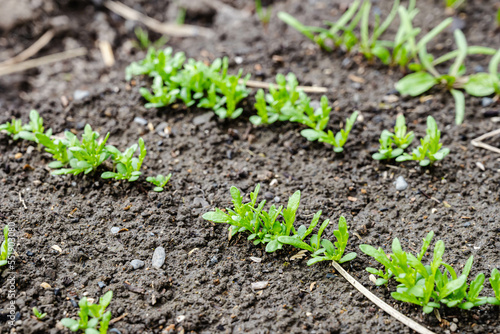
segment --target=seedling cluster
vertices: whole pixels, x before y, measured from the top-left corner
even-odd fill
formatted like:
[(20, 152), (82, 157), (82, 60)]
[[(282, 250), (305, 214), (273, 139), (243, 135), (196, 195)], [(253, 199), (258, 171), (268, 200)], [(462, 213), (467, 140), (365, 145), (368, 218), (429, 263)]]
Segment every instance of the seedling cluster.
[(345, 143), (358, 115), (356, 111), (347, 119), (345, 129), (341, 129), (335, 136), (331, 130), (327, 132), (323, 131), (329, 123), (331, 109), (326, 96), (322, 96), (319, 108), (315, 110), (311, 105), (311, 100), (302, 90), (298, 89), (298, 82), (296, 77), (293, 73), (289, 73), (286, 77), (280, 73), (276, 77), (276, 86), (270, 86), (269, 93), (266, 95), (262, 89), (258, 90), (256, 96), (256, 102), (254, 106), (257, 111), (257, 115), (251, 116), (250, 120), (254, 125), (271, 124), (278, 120), (282, 121), (297, 122), (309, 127), (311, 129), (305, 129), (301, 131), (302, 136), (311, 141), (319, 140), (334, 146), (334, 152), (342, 152)]
[[(89, 303), (86, 297), (81, 298), (78, 304), (80, 309), (78, 315), (78, 319), (67, 318), (61, 319), (61, 324), (74, 332), (81, 330), (85, 332), (85, 334), (106, 334), (108, 330), (109, 325), (112, 315), (110, 311), (106, 311), (106, 309), (110, 303), (113, 295), (113, 291), (109, 291), (100, 298), (99, 304), (89, 304)], [(98, 325), (100, 329), (96, 329)]]
[[(3, 130), (15, 140), (22, 138), (26, 140), (33, 141), (44, 147), (46, 152), (51, 154), (54, 161), (47, 165), (54, 170), (51, 174), (56, 175), (70, 174), (74, 175), (94, 173), (110, 156), (113, 164), (113, 171), (107, 171), (100, 174), (103, 179), (125, 180), (129, 182), (134, 182), (142, 175), (141, 168), (147, 152), (143, 138), (139, 138), (138, 143), (131, 146), (124, 152), (119, 151), (116, 147), (106, 144), (109, 138), (109, 132), (103, 139), (99, 140), (100, 134), (92, 130), (89, 124), (85, 125), (81, 141), (76, 135), (69, 131), (65, 131), (63, 138), (53, 137), (51, 129), (44, 133), (43, 120), (35, 109), (30, 111), (30, 121), (29, 125), (23, 125), (20, 119), (0, 125), (0, 130)], [(154, 191), (162, 191), (170, 177), (162, 183), (161, 190), (157, 187)], [(139, 157), (133, 156), (139, 148)]]
[[(426, 137), (420, 139), (421, 145), (414, 149), (411, 155), (403, 152), (410, 145), (414, 138), (413, 132), (407, 133), (404, 115), (400, 115), (397, 119), (394, 134), (384, 129), (379, 140), (380, 146), (379, 151), (372, 156), (374, 160), (395, 159), (399, 162), (411, 160), (418, 161), (421, 166), (428, 166), (436, 161), (441, 160), (450, 153), (448, 148), (442, 148), (442, 143), (440, 143), (441, 132), (439, 130), (436, 122), (432, 116), (428, 116), (427, 121)], [(397, 147), (393, 149), (393, 143)]]
[(360, 245), (361, 251), (383, 265), (384, 269), (377, 269), (370, 267), (365, 269), (370, 273), (378, 277), (375, 282), (376, 286), (387, 285), (392, 278), (399, 283), (396, 291), (390, 294), (396, 300), (415, 304), (421, 306), (426, 314), (438, 308), (443, 304), (449, 307), (457, 307), (467, 310), (488, 303), (495, 305), (500, 305), (500, 274), (497, 269), (493, 269), (490, 281), (496, 297), (483, 297), (479, 296), (485, 280), (485, 275), (481, 272), (468, 285), (467, 280), (473, 264), (473, 256), (469, 257), (460, 275), (453, 267), (442, 261), (446, 246), (441, 239), (435, 244), (432, 261), (426, 265), (421, 262), (431, 243), (434, 234), (431, 230), (425, 237), (420, 251), (417, 255), (403, 251), (399, 241), (396, 237), (392, 243), (392, 254), (386, 254), (381, 247), (377, 249), (368, 245)]
[[(297, 191), (289, 198), (287, 207), (272, 205), (266, 212), (264, 208), (266, 201), (261, 201), (257, 206), (257, 198), (260, 187), (259, 183), (250, 195), (250, 202), (244, 203), (240, 190), (233, 186), (230, 190), (234, 209), (226, 209), (227, 213), (217, 208), (212, 212), (204, 213), (203, 219), (217, 223), (225, 223), (230, 225), (229, 230), (230, 237), (239, 232), (249, 233), (248, 240), (252, 240), (254, 245), (263, 244), (267, 252), (271, 253), (282, 248), (284, 244), (307, 250), (312, 253), (312, 258), (308, 261), (308, 265), (327, 260), (341, 263), (349, 261), (356, 257), (355, 253), (344, 254), (348, 238), (346, 219), (342, 216), (339, 221), (339, 230), (334, 231), (337, 242), (333, 243), (326, 239), (321, 238), (323, 232), (330, 222), (327, 218), (320, 226), (317, 234), (311, 234), (319, 223), (322, 212), (318, 211), (314, 216), (309, 226), (302, 225), (296, 230), (294, 225), (300, 202), (301, 192)], [(309, 243), (304, 241), (310, 234)]]
[[(417, 0), (410, 0), (407, 7), (399, 4), (399, 0), (394, 1), (392, 9), (386, 19), (381, 24), (379, 14), (375, 14), (373, 30), (370, 35), (370, 14), (371, 4), (369, 0), (357, 0), (352, 2), (348, 10), (335, 22), (326, 22), (329, 28), (306, 26), (285, 12), (279, 12), (278, 17), (286, 23), (316, 43), (323, 49), (329, 52), (336, 48), (342, 48), (349, 52), (356, 48), (369, 61), (378, 58), (383, 64), (400, 67), (404, 71), (408, 69), (414, 72), (401, 79), (396, 86), (397, 90), (404, 95), (416, 96), (421, 95), (435, 86), (442, 86), (451, 93), (455, 101), (456, 117), (456, 123), (461, 125), (465, 116), (465, 98), (461, 89), (474, 96), (486, 96), (500, 93), (499, 84), (499, 78), (497, 74), (500, 57), (499, 51), (488, 47), (474, 46), (468, 46), (464, 34), (459, 30), (453, 31), (458, 49), (437, 58), (427, 53), (427, 44), (452, 23), (452, 18), (446, 19), (420, 38), (421, 29), (413, 27), (413, 22), (419, 11), (415, 6)], [(466, 76), (466, 69), (464, 63), (467, 56), (472, 54), (494, 55), (489, 65), (489, 73), (479, 73)], [(400, 24), (393, 40), (380, 40), (380, 38), (394, 20), (398, 13)], [(451, 60), (455, 60), (446, 74), (440, 74), (435, 67)], [(456, 8), (456, 4), (461, 1), (447, 1), (447, 6)]]
[[(128, 80), (137, 75), (150, 75), (153, 79), (152, 87), (153, 93), (145, 87), (140, 88), (141, 95), (147, 100), (146, 107), (162, 107), (180, 100), (188, 107), (195, 105), (201, 108), (212, 109), (221, 118), (238, 118), (243, 111), (243, 107), (237, 108), (237, 104), (249, 95), (249, 91), (245, 86), (245, 82), (249, 79), (249, 74), (241, 81), (242, 70), (235, 76), (228, 75), (228, 58), (217, 59), (210, 65), (190, 59), (186, 62), (184, 53), (180, 52), (173, 55), (171, 47), (159, 52), (150, 47), (145, 59), (139, 62), (132, 63), (126, 70), (126, 79)], [(261, 88), (256, 92), (254, 105), (257, 114), (250, 117), (250, 121), (256, 126), (271, 124), (277, 121), (297, 122), (309, 127), (300, 133), (310, 141), (318, 140), (334, 146), (334, 152), (342, 152), (349, 135), (358, 115), (356, 111), (347, 119), (345, 128), (335, 135), (331, 130), (325, 131), (330, 118), (331, 109), (326, 96), (322, 96), (320, 107), (315, 110), (311, 105), (311, 99), (299, 88), (296, 76), (291, 72), (286, 77), (282, 74), (276, 75), (276, 85), (271, 85), (267, 94)]]
[(153, 78), (152, 93), (146, 88), (141, 88), (140, 92), (148, 102), (145, 107), (163, 107), (180, 100), (184, 102), (186, 106), (196, 106), (202, 108), (212, 109), (221, 118), (238, 118), (244, 109), (237, 108), (237, 104), (249, 94), (244, 82), (250, 77), (246, 77), (242, 84), (238, 83), (242, 75), (242, 69), (236, 76), (227, 74), (228, 66), (228, 58), (217, 59), (209, 66), (202, 62), (192, 59), (186, 60), (184, 53), (180, 52), (173, 55), (171, 48), (157, 51), (151, 47), (145, 59), (140, 62), (135, 62), (126, 68), (126, 76), (127, 80), (136, 75), (148, 75)]

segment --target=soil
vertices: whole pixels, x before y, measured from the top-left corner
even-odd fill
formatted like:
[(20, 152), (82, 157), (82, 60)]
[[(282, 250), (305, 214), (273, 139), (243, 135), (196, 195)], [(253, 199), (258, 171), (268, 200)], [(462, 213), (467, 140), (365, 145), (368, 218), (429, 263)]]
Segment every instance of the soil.
[[(110, 309), (115, 319), (110, 333), (409, 333), (413, 332), (377, 308), (325, 263), (308, 267), (305, 260), (290, 260), (296, 252), (287, 248), (271, 255), (239, 235), (228, 240), (227, 227), (204, 221), (200, 215), (216, 207), (231, 207), (229, 189), (233, 184), (247, 194), (260, 182), (261, 198), (283, 205), (295, 190), (303, 191), (297, 224), (308, 222), (318, 209), (335, 223), (344, 214), (350, 226), (351, 236), (347, 251), (356, 251), (359, 257), (343, 266), (350, 274), (399, 311), (437, 333), (500, 333), (499, 307), (481, 306), (470, 311), (440, 308), (441, 323), (434, 314), (424, 315), (419, 308), (392, 300), (389, 289), (372, 285), (364, 268), (377, 265), (358, 250), (361, 243), (389, 250), (392, 238), (399, 237), (404, 248), (417, 251), (424, 236), (432, 229), (446, 244), (445, 262), (461, 269), (471, 254), (475, 259), (471, 276), (500, 267), (499, 180), (500, 161), (494, 153), (471, 146), (470, 140), (497, 127), (490, 117), (500, 112), (497, 103), (483, 108), (481, 99), (466, 97), (466, 123), (455, 126), (453, 98), (436, 88), (428, 98), (388, 98), (403, 73), (377, 64), (367, 64), (358, 54), (323, 53), (314, 44), (273, 17), (266, 30), (252, 13), (251, 1), (224, 1), (240, 12), (239, 16), (195, 6), (187, 11), (186, 22), (213, 28), (217, 38), (170, 38), (168, 45), (202, 61), (228, 55), (234, 72), (241, 67), (254, 78), (272, 82), (276, 73), (294, 72), (302, 84), (329, 87), (328, 97), (334, 106), (329, 128), (335, 130), (356, 109), (361, 115), (342, 154), (335, 154), (330, 147), (301, 138), (299, 124), (278, 123), (268, 127), (252, 127), (247, 119), (252, 113), (252, 98), (244, 102), (245, 113), (238, 120), (222, 121), (206, 110), (177, 106), (147, 110), (137, 88), (151, 83), (145, 78), (126, 83), (123, 68), (146, 53), (131, 48), (134, 24), (108, 11), (99, 0), (29, 2), (29, 24), (21, 15), (16, 24), (2, 29), (0, 59), (7, 59), (29, 46), (58, 19), (64, 26), (39, 56), (85, 45), (90, 51), (88, 56), (0, 78), (0, 124), (18, 116), (27, 121), (29, 110), (35, 107), (55, 134), (71, 128), (80, 134), (86, 122), (102, 134), (111, 132), (110, 143), (124, 150), (142, 136), (148, 148), (144, 176), (133, 184), (102, 180), (99, 176), (50, 176), (49, 157), (24, 141), (12, 142), (6, 135), (0, 134), (0, 224), (15, 224), (16, 250), (15, 271), (4, 270), (0, 279), (0, 333), (68, 333), (57, 324), (60, 319), (77, 315), (76, 303), (83, 296), (96, 299), (110, 289), (114, 294)], [(411, 161), (403, 164), (376, 162), (370, 157), (377, 149), (380, 132), (393, 127), (397, 114), (403, 112), (418, 138), (425, 133), (425, 117), (434, 115), (442, 131), (443, 144), (451, 150), (450, 155), (430, 169), (416, 167)], [(470, 44), (500, 48), (500, 38), (495, 29), (495, 8), (492, 2), (470, 2), (456, 17), (454, 24), (462, 26)], [(273, 13), (284, 10), (310, 25), (337, 18), (346, 1), (274, 1)], [(163, 22), (176, 17), (176, 5), (166, 1), (128, 1), (124, 3)], [(420, 12), (416, 25), (426, 31), (446, 17), (442, 1), (419, 1)], [(106, 69), (95, 42), (100, 39), (111, 41), (117, 64)], [(153, 193), (145, 175), (174, 174), (164, 193)], [(16, 277), (16, 320), (14, 328), (7, 323), (10, 277)], [(454, 48), (451, 31), (444, 32), (431, 47), (441, 54)], [(166, 251), (166, 263), (159, 269), (151, 268), (152, 251), (161, 245)], [(489, 58), (471, 56), (467, 68), (487, 67)], [(393, 181), (402, 175), (410, 186), (405, 191), (396, 191)], [(31, 310), (35, 305), (49, 316), (42, 322), (33, 318)], [(268, 288), (253, 292), (251, 283), (269, 280)], [(90, 95), (78, 101), (73, 98), (74, 90), (88, 91)], [(145, 267), (133, 271), (131, 259), (145, 260)], [(134, 117), (144, 118), (154, 129), (135, 122)], [(380, 3), (382, 13), (388, 13), (390, 2)], [(365, 83), (352, 82), (350, 74), (363, 78)], [(492, 288), (486, 282), (483, 294), (492, 295)], [(249, 257), (260, 257), (263, 262), (255, 263)], [(112, 234), (111, 227), (119, 227), (120, 233)]]

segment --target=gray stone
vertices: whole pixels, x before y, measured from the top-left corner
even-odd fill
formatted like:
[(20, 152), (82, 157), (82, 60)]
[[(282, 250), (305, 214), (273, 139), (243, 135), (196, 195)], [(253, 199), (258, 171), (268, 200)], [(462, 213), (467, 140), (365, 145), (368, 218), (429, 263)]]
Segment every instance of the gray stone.
[(211, 111), (195, 117), (192, 122), (193, 122), (194, 125), (200, 125), (209, 122), (212, 117), (214, 116), (214, 112)]
[(493, 99), (488, 97), (484, 97), (483, 99), (482, 97), (482, 102), (481, 102), (483, 107), (487, 107), (491, 105), (493, 103)]
[(166, 256), (165, 249), (162, 247), (157, 247), (154, 252), (152, 260), (152, 266), (156, 268), (162, 268), (160, 267), (164, 264)]
[(136, 259), (135, 259), (131, 261), (130, 264), (134, 270), (141, 268), (144, 266), (144, 261)]
[(116, 234), (120, 231), (120, 228), (118, 227), (113, 227), (109, 230), (111, 230), (111, 233)]
[(73, 96), (74, 100), (81, 100), (89, 96), (90, 95), (89, 91), (81, 90), (75, 90)]
[(397, 191), (403, 191), (407, 189), (408, 187), (408, 185), (403, 176), (398, 176), (398, 177), (394, 183), (395, 186)]
[(456, 332), (458, 328), (457, 323), (456, 325), (453, 321), (450, 325), (450, 331), (452, 332)]
[(147, 125), (148, 123), (149, 122), (145, 119), (140, 117), (135, 117), (134, 120), (134, 122), (139, 124), (143, 126)]
[(100, 281), (98, 282), (98, 286), (102, 289), (107, 286), (106, 285), (104, 282)]
[(193, 201), (193, 206), (196, 207), (200, 208), (203, 207), (208, 207), (209, 205), (209, 204), (205, 199), (200, 197), (195, 197)]
[(281, 197), (278, 196), (274, 197), (274, 201), (275, 203), (279, 203), (280, 202), (280, 198)]

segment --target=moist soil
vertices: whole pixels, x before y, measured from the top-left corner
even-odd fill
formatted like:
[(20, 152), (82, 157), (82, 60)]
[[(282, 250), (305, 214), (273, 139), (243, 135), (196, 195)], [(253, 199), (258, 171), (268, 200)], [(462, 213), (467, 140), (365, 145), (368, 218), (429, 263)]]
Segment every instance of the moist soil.
[[(266, 29), (252, 13), (252, 1), (225, 1), (235, 12), (190, 5), (185, 22), (213, 29), (216, 37), (170, 38), (168, 45), (197, 59), (209, 61), (227, 55), (234, 73), (241, 67), (254, 78), (272, 82), (276, 73), (294, 72), (303, 85), (325, 86), (334, 108), (328, 129), (336, 130), (355, 109), (361, 113), (342, 155), (323, 144), (311, 143), (300, 136), (301, 124), (279, 123), (266, 127), (253, 127), (248, 121), (254, 101), (250, 98), (242, 103), (245, 112), (238, 120), (221, 120), (205, 110), (175, 105), (159, 109), (145, 109), (138, 87), (151, 85), (147, 77), (125, 82), (124, 67), (146, 54), (131, 47), (134, 24), (108, 11), (98, 0), (90, 2), (66, 1), (26, 2), (27, 18), (18, 18), (0, 37), (2, 59), (10, 58), (33, 43), (42, 33), (59, 22), (56, 37), (36, 56), (41, 56), (80, 46), (90, 49), (87, 56), (0, 78), (0, 124), (19, 116), (26, 122), (30, 108), (37, 109), (56, 135), (68, 129), (80, 134), (86, 122), (102, 134), (110, 132), (110, 143), (123, 150), (143, 136), (148, 150), (143, 177), (133, 184), (100, 179), (99, 174), (83, 176), (50, 176), (49, 157), (25, 140), (14, 142), (0, 133), (0, 222), (15, 224), (16, 249), (15, 270), (4, 269), (0, 279), (0, 333), (68, 333), (57, 323), (62, 318), (76, 316), (78, 300), (84, 296), (97, 299), (110, 289), (115, 294), (109, 308), (116, 319), (109, 333), (409, 333), (413, 332), (372, 304), (324, 262), (308, 268), (305, 259), (290, 259), (298, 251), (287, 248), (270, 255), (240, 234), (229, 240), (227, 227), (202, 220), (201, 215), (215, 207), (231, 207), (229, 188), (234, 185), (247, 194), (260, 182), (262, 199), (284, 206), (292, 193), (301, 189), (302, 197), (296, 224), (308, 223), (318, 209), (336, 224), (341, 214), (346, 217), (351, 232), (347, 250), (359, 253), (356, 259), (342, 266), (366, 287), (401, 312), (437, 333), (500, 333), (499, 307), (483, 306), (467, 311), (442, 307), (439, 321), (435, 314), (424, 315), (419, 307), (392, 300), (390, 293), (396, 286), (374, 287), (364, 267), (378, 265), (358, 250), (361, 243), (390, 250), (391, 240), (398, 236), (404, 248), (418, 253), (422, 238), (431, 230), (446, 244), (445, 262), (461, 269), (469, 256), (475, 255), (471, 276), (500, 267), (499, 181), (500, 162), (496, 154), (472, 146), (470, 140), (498, 127), (489, 116), (499, 114), (496, 103), (484, 107), (482, 99), (467, 97), (465, 124), (455, 126), (453, 98), (446, 92), (434, 88), (424, 99), (399, 97), (392, 87), (404, 74), (376, 63), (368, 64), (358, 54), (326, 53), (274, 17)], [(377, 149), (380, 131), (392, 128), (398, 113), (403, 113), (418, 138), (424, 136), (426, 116), (435, 117), (442, 132), (442, 142), (452, 153), (432, 168), (420, 168), (413, 163), (377, 162), (370, 157)], [(471, 2), (455, 16), (454, 25), (463, 29), (470, 44), (500, 48), (500, 39), (495, 29), (495, 8), (492, 2)], [(347, 2), (287, 0), (273, 3), (273, 15), (282, 9), (310, 25), (337, 18)], [(164, 1), (129, 1), (128, 5), (161, 21), (176, 19), (176, 4)], [(416, 25), (427, 31), (446, 17), (441, 1), (421, 1)], [(117, 64), (105, 68), (96, 43), (98, 39), (111, 41)], [(172, 179), (163, 193), (154, 193), (145, 176), (172, 173)], [(429, 48), (439, 55), (454, 48), (451, 31), (447, 30)], [(8, 325), (9, 280), (15, 276), (16, 321), (14, 327)], [(151, 267), (152, 251), (160, 246), (166, 249), (166, 263), (159, 269)], [(487, 57), (469, 57), (468, 71), (489, 65)], [(31, 309), (35, 306), (49, 315), (43, 322), (33, 318)], [(409, 186), (405, 191), (397, 191), (393, 181), (402, 175)], [(135, 258), (146, 262), (144, 267), (134, 271), (129, 263)], [(269, 281), (267, 289), (252, 291), (251, 283)], [(88, 96), (78, 100), (74, 98), (74, 90), (88, 91)], [(391, 3), (377, 3), (386, 14)], [(488, 282), (482, 293), (494, 294)], [(325, 233), (332, 238), (332, 227)], [(250, 257), (262, 258), (259, 264)], [(497, 139), (487, 141), (496, 146)]]

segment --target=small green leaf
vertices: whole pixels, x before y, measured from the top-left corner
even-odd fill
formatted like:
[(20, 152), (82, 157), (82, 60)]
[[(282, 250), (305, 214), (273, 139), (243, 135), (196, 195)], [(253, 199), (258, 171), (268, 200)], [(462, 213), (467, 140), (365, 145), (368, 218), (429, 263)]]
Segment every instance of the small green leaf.
[(406, 76), (402, 79), (396, 84), (396, 89), (403, 95), (417, 96), (427, 91), (431, 88), (436, 84), (436, 79), (430, 74), (426, 72), (415, 72), (417, 73), (412, 73)]

